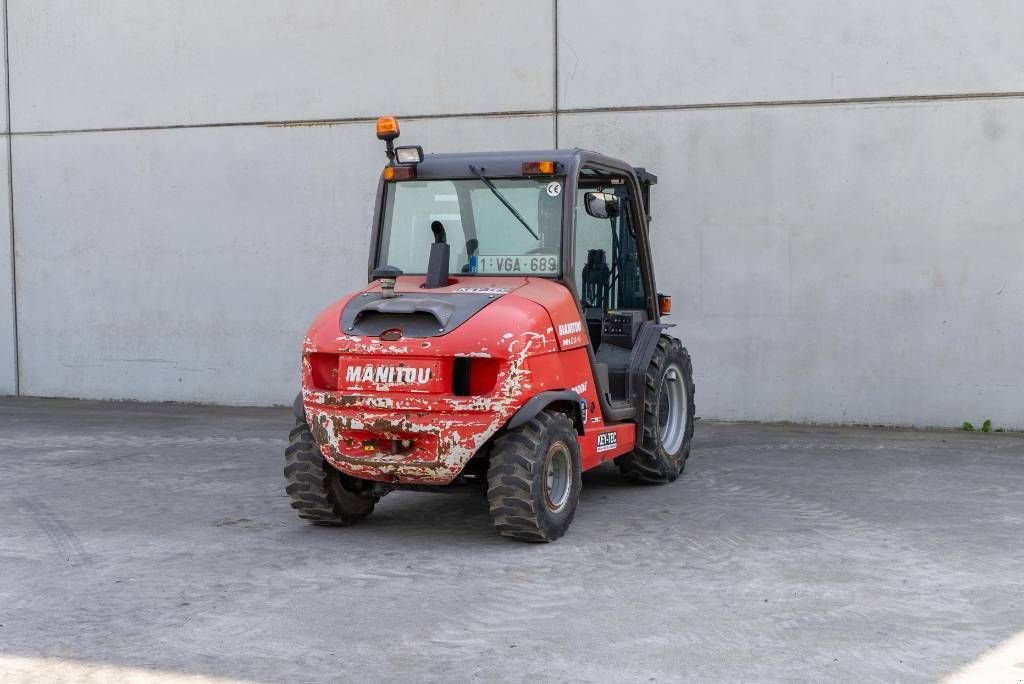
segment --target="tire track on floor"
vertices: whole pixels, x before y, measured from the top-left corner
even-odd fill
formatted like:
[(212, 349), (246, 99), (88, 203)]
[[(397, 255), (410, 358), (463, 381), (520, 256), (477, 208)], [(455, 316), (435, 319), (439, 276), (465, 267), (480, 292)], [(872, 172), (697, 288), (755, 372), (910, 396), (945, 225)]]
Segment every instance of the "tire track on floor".
[(73, 567), (85, 566), (91, 564), (91, 560), (80, 540), (60, 516), (51, 509), (43, 502), (26, 498), (18, 498), (14, 501), (22, 510), (29, 514), (41, 529), (61, 556)]

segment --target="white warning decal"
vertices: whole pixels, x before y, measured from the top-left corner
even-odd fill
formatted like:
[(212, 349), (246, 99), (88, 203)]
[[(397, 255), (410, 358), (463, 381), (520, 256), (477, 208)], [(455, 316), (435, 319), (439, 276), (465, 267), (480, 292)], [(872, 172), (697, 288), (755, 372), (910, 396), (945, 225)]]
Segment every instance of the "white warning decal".
[(552, 197), (556, 197), (560, 195), (562, 188), (561, 183), (557, 181), (551, 181), (546, 187), (546, 191), (548, 196)]
[(481, 294), (492, 294), (497, 295), (509, 293), (510, 288), (492, 287), (460, 287), (455, 290), (456, 293)]

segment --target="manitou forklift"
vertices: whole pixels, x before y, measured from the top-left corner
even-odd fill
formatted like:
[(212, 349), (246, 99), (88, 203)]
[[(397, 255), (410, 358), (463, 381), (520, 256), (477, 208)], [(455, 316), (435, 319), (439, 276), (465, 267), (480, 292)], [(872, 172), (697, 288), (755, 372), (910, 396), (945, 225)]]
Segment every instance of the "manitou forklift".
[(670, 312), (671, 298), (657, 293), (648, 230), (653, 173), (582, 149), (425, 155), (419, 146), (395, 147), (400, 125), (392, 116), (377, 120), (377, 137), (385, 142), (388, 161), (378, 186), (369, 253), (368, 286), (332, 304), (316, 318), (305, 337), (302, 354), (302, 391), (293, 405), (298, 425), (290, 433), (284, 472), (291, 504), (301, 518), (322, 525), (350, 525), (368, 516), (381, 496), (396, 490), (436, 491), (469, 485), (485, 489), (495, 527), (506, 537), (544, 543), (562, 537), (573, 519), (581, 488), (581, 472), (613, 459), (624, 476), (644, 484), (676, 481), (687, 460), (694, 428), (694, 387), (689, 353), (661, 321)]

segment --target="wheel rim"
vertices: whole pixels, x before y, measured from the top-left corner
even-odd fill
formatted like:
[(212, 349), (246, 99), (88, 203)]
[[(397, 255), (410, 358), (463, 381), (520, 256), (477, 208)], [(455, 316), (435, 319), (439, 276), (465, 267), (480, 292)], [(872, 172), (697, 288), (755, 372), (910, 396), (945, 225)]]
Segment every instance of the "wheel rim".
[(564, 443), (556, 442), (550, 446), (544, 461), (544, 497), (546, 507), (553, 512), (557, 512), (565, 508), (570, 495), (572, 478), (572, 469), (571, 460), (568, 448)]
[(689, 408), (688, 399), (685, 391), (681, 369), (676, 365), (672, 365), (667, 370), (661, 387), (658, 406), (658, 418), (661, 446), (668, 454), (675, 454), (682, 447), (689, 416)]

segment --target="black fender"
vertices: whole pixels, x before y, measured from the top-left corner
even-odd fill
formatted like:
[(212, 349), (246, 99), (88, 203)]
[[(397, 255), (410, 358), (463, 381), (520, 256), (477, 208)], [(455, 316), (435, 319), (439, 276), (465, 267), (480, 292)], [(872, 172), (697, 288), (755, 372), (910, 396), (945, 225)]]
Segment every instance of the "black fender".
[(305, 410), (304, 412), (303, 395), (300, 391), (293, 402), (292, 407), (293, 413), (298, 420), (306, 421)]
[(570, 390), (550, 390), (541, 392), (531, 398), (511, 417), (506, 426), (507, 429), (514, 429), (528, 422), (549, 406), (555, 403), (563, 402), (571, 408), (571, 416), (578, 435), (584, 435), (584, 416), (586, 412), (586, 402), (577, 392)]
[[(630, 383), (630, 400), (635, 412), (635, 420), (642, 420), (647, 389), (646, 382), (646, 372), (657, 346), (658, 341), (663, 332), (675, 325), (658, 323), (648, 321), (642, 324), (636, 339), (630, 361), (629, 371)], [(644, 442), (642, 434), (638, 434), (635, 449), (649, 453), (649, 445)], [(644, 432), (638, 429), (638, 433)]]
[(633, 406), (638, 411), (637, 416), (642, 415), (646, 391), (645, 375), (661, 335), (665, 330), (675, 326), (671, 324), (666, 324), (646, 322), (640, 327), (629, 362), (630, 390), (630, 400)]

